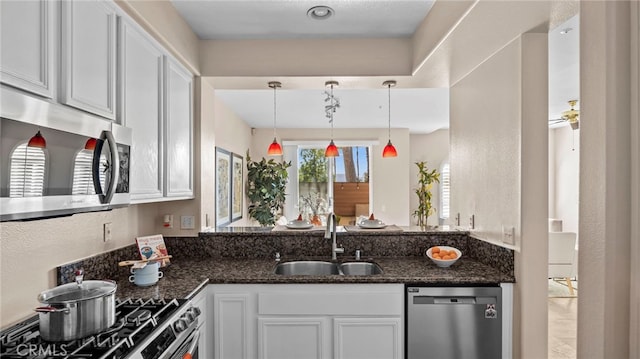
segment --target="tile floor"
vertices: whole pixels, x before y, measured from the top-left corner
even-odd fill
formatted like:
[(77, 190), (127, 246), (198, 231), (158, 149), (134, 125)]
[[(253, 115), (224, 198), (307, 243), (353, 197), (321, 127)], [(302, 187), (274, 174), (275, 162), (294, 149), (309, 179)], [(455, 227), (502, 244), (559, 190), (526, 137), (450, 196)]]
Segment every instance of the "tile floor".
[(575, 359), (577, 355), (577, 297), (568, 297), (568, 288), (564, 294), (563, 289), (558, 287), (550, 281), (550, 288), (549, 290), (550, 296), (548, 300), (548, 319), (549, 323), (548, 332), (548, 359)]

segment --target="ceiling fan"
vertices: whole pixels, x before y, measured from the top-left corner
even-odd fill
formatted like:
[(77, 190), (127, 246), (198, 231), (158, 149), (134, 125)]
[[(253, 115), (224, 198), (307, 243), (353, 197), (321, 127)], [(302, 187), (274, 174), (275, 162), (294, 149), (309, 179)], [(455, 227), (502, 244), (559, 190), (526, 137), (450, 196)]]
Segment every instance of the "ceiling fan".
[(562, 112), (561, 118), (557, 119), (549, 119), (549, 126), (561, 123), (567, 121), (570, 125), (573, 130), (579, 129), (579, 110), (575, 110), (574, 108), (578, 101), (579, 100), (570, 100), (568, 102), (570, 106), (570, 110)]

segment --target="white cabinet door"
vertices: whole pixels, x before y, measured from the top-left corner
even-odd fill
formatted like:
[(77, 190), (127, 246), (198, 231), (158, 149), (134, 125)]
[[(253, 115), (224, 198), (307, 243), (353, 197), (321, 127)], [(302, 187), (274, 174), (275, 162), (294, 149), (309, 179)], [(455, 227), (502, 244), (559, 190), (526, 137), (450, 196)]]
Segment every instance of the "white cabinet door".
[(334, 344), (335, 346), (334, 359), (402, 359), (401, 320), (400, 316), (393, 318), (338, 318), (334, 319)]
[(61, 44), (62, 51), (61, 102), (68, 105), (111, 119), (115, 119), (116, 49), (116, 12), (114, 4), (108, 2), (92, 0), (94, 1), (62, 1), (62, 33)]
[(162, 48), (158, 45), (140, 28), (129, 20), (124, 18), (119, 18), (119, 79), (120, 87), (118, 112), (119, 122), (123, 125), (133, 130), (133, 141), (130, 157), (130, 190), (132, 203), (163, 197), (163, 163), (162, 159), (163, 147), (163, 61), (164, 56)]
[(166, 167), (165, 184), (165, 197), (180, 197), (193, 198), (193, 124), (192, 107), (193, 101), (193, 75), (171, 57), (166, 57), (166, 107), (165, 114), (166, 118), (165, 133), (165, 163)]
[(55, 30), (55, 16), (58, 3), (46, 0), (38, 1), (0, 1), (0, 78), (3, 83), (49, 98), (53, 98), (53, 45)]
[(331, 358), (331, 342), (328, 325), (328, 318), (318, 317), (296, 317), (282, 318), (262, 317), (258, 319), (258, 359), (326, 359)]
[(251, 310), (251, 302), (252, 294), (248, 293), (217, 293), (214, 291), (213, 296), (213, 312), (208, 319), (208, 322), (213, 322), (213, 335), (209, 335), (208, 345), (213, 347), (213, 358), (218, 359), (250, 359), (254, 357), (255, 350), (250, 346), (254, 345), (252, 333), (256, 316), (254, 311)]

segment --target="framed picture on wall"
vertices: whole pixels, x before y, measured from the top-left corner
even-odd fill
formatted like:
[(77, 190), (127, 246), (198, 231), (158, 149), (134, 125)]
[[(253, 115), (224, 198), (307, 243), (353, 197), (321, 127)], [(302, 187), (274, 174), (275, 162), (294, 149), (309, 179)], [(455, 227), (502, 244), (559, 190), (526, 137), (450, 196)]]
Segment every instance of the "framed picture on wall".
[(243, 175), (244, 161), (243, 157), (237, 154), (233, 153), (232, 156), (232, 169), (231, 176), (232, 180), (231, 213), (231, 222), (241, 219), (243, 215), (243, 195), (244, 191), (243, 184)]
[(216, 146), (215, 159), (215, 188), (216, 228), (230, 223), (231, 217), (231, 167), (232, 158), (230, 152)]

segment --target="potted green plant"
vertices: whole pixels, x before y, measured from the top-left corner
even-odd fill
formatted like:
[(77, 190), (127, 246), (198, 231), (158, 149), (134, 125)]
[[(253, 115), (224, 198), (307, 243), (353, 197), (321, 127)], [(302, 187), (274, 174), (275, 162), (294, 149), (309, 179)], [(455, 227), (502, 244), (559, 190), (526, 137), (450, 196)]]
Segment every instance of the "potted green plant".
[(276, 220), (276, 214), (283, 209), (285, 199), (285, 191), (288, 180), (287, 168), (291, 167), (291, 162), (277, 162), (272, 159), (267, 161), (264, 157), (259, 161), (252, 161), (247, 150), (247, 195), (249, 204), (248, 211), (249, 216), (257, 220), (263, 226), (274, 225)]
[(439, 182), (439, 177), (440, 175), (436, 169), (430, 170), (428, 169), (426, 161), (416, 162), (418, 169), (418, 185), (415, 192), (418, 197), (418, 208), (413, 212), (413, 216), (417, 218), (417, 225), (423, 228), (427, 228), (427, 220), (429, 216), (436, 212), (436, 208), (431, 203), (432, 196), (431, 191), (434, 182)]

